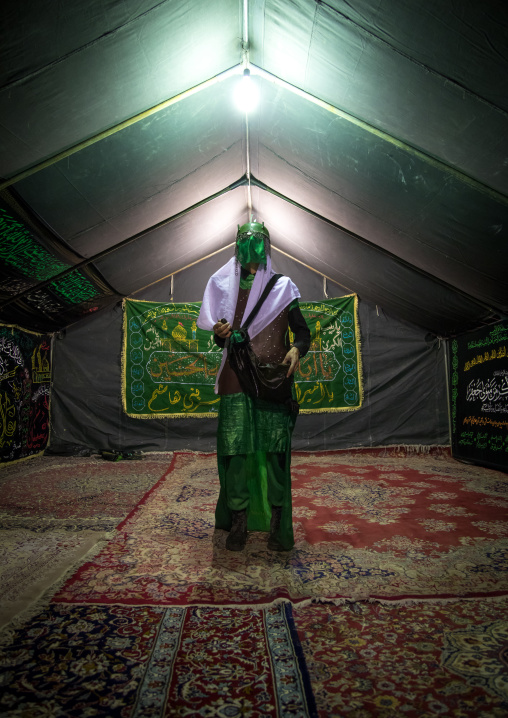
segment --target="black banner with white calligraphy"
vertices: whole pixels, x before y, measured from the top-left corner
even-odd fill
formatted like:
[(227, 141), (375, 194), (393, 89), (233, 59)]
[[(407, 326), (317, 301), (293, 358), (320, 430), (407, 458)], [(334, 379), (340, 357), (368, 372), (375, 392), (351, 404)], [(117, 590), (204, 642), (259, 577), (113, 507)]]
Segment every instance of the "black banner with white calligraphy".
[(0, 325), (0, 462), (9, 462), (28, 457), (42, 452), (48, 443), (49, 433), (49, 408), (51, 373), (51, 340), (49, 336), (23, 331), (15, 327)]
[(456, 457), (506, 471), (508, 470), (508, 323), (502, 322), (493, 326), (454, 339), (451, 344), (451, 381), (450, 386), (452, 442), (452, 453)]

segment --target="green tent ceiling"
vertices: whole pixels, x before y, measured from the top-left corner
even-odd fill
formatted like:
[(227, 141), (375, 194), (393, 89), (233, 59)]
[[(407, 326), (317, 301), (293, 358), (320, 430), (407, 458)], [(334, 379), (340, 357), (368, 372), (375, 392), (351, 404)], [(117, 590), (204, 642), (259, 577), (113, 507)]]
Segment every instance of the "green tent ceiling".
[[(0, 319), (34, 329), (56, 330), (104, 308), (232, 243), (237, 223), (247, 221), (251, 199), (253, 214), (268, 225), (274, 246), (394, 316), (446, 337), (507, 316), (508, 306), (508, 5), (498, 0), (375, 0), (234, 0), (210, 1), (156, 0), (5, 0), (2, 6), (0, 92), (0, 257)], [(248, 119), (234, 108), (233, 94), (240, 75), (245, 24), (248, 31), (248, 59), (261, 98), (257, 109)]]

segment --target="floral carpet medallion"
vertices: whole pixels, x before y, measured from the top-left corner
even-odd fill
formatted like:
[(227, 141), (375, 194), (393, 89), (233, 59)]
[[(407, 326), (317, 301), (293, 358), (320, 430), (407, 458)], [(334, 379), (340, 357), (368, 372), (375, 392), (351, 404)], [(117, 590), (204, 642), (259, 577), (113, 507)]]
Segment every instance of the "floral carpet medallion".
[(379, 603), (359, 603), (340, 605), (324, 604), (295, 607), (294, 615), (320, 718), (335, 716), (351, 718), (433, 718), (437, 716), (450, 716), (454, 718), (505, 718), (508, 714), (508, 666), (505, 658), (508, 645), (508, 600), (487, 601), (476, 600), (434, 604), (391, 605)]
[(159, 718), (175, 716), (233, 718), (237, 717), (252, 718), (261, 716), (311, 718), (317, 714), (305, 662), (289, 604), (280, 604), (264, 610), (247, 611), (236, 608), (129, 607), (51, 606), (34, 618), (23, 628), (15, 631), (11, 641), (0, 650), (0, 665), (4, 666), (0, 712), (3, 716), (64, 716), (68, 717), (101, 716), (124, 718)]
[(445, 633), (445, 646), (443, 654), (443, 665), (450, 671), (467, 679), (470, 684), (483, 687), (506, 702), (508, 708), (508, 616), (503, 619), (476, 626), (472, 626)]
[(508, 524), (506, 513), (508, 482), (502, 473), (462, 464), (443, 456), (392, 457), (359, 452), (297, 455), (293, 457), (293, 501), (296, 545), (291, 552), (268, 552), (265, 533), (251, 533), (245, 551), (232, 553), (225, 549), (226, 532), (214, 530), (214, 510), (219, 490), (215, 455), (175, 454), (170, 469), (118, 528), (117, 535), (93, 560), (81, 567), (56, 596), (55, 601), (77, 603), (184, 606), (197, 605), (267, 605), (280, 598), (298, 602), (315, 598), (394, 601), (508, 595)]

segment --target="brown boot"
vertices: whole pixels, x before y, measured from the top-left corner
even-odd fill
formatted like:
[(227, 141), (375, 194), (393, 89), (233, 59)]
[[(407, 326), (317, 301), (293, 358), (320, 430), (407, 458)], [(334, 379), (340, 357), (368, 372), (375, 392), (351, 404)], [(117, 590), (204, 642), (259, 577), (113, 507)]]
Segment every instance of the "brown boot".
[(267, 546), (269, 550), (274, 551), (283, 551), (285, 550), (276, 537), (277, 532), (279, 531), (281, 519), (282, 510), (282, 506), (272, 506), (272, 512), (270, 524), (270, 532)]
[(245, 509), (240, 511), (232, 511), (232, 526), (229, 534), (226, 540), (226, 549), (232, 551), (242, 551), (246, 545), (247, 535), (247, 513)]

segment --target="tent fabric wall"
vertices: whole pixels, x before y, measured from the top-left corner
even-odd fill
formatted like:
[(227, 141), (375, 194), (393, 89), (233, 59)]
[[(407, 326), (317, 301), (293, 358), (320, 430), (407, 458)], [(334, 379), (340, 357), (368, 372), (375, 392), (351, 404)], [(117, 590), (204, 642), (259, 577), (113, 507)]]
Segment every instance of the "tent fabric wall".
[[(299, 416), (293, 439), (293, 448), (305, 450), (339, 449), (354, 446), (372, 446), (400, 444), (442, 445), (449, 443), (443, 344), (421, 329), (388, 316), (368, 303), (360, 300), (359, 307), (365, 394), (365, 404), (359, 411)], [(120, 386), (120, 365), (122, 330), (122, 308), (118, 305), (68, 329), (64, 337), (54, 343), (54, 381), (53, 385), (50, 448), (52, 452), (71, 453), (81, 447), (94, 451), (112, 449), (151, 451), (181, 449), (208, 451), (215, 449), (216, 419), (199, 419), (135, 420), (122, 412)], [(174, 302), (200, 301), (208, 277), (229, 258), (232, 250), (226, 250), (176, 275), (174, 281)], [(299, 287), (303, 300), (318, 300), (324, 297), (322, 277), (273, 249), (273, 259), (276, 270), (288, 274)], [(170, 282), (166, 280), (139, 294), (135, 298), (156, 301), (169, 301)], [(328, 283), (328, 296), (343, 296), (346, 292), (340, 286)]]

